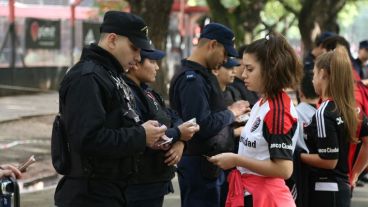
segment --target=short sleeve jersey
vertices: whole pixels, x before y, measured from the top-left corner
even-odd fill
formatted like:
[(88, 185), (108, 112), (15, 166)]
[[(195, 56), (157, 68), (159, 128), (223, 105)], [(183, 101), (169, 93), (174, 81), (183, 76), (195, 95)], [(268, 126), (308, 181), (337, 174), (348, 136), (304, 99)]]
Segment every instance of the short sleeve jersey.
[[(268, 99), (262, 103), (260, 99), (253, 107), (248, 121), (242, 131), (240, 139), (238, 154), (258, 160), (281, 159), (291, 160), (293, 159), (292, 155), (294, 150), (298, 134), (296, 132), (298, 127), (297, 120), (297, 113), (291, 99), (285, 92), (282, 92), (273, 99)], [(238, 170), (243, 174), (258, 174), (242, 167), (238, 167)]]
[[(333, 100), (327, 100), (322, 102), (312, 119), (312, 121), (309, 125), (305, 127), (305, 132), (307, 135), (306, 143), (311, 153), (318, 154), (320, 158), (330, 160), (338, 159), (335, 169), (330, 170), (326, 169), (314, 168), (315, 173), (320, 176), (338, 176), (347, 180), (349, 168), (348, 165), (349, 143), (347, 137), (347, 130), (343, 118), (336, 108), (336, 106)], [(364, 117), (363, 121), (360, 126), (358, 136), (363, 137), (368, 135), (367, 130), (367, 119)]]

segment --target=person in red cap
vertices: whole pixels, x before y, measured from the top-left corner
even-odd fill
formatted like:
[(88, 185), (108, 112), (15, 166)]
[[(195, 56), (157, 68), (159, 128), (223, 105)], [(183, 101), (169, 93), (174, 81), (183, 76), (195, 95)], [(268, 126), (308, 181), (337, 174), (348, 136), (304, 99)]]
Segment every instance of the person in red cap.
[(55, 193), (55, 205), (59, 207), (126, 207), (125, 190), (130, 177), (137, 171), (138, 155), (144, 152), (147, 147), (152, 147), (165, 134), (166, 128), (154, 120), (143, 122), (137, 114), (135, 107), (136, 102), (132, 92), (123, 79), (121, 74), (140, 63), (140, 50), (151, 50), (150, 41), (147, 35), (149, 29), (141, 17), (132, 14), (116, 11), (110, 11), (105, 13), (103, 22), (100, 28), (101, 36), (99, 42), (83, 49), (80, 61), (69, 70), (62, 81), (59, 92), (60, 120), (64, 128), (64, 134), (70, 156), (69, 163), (70, 167), (61, 169), (57, 162), (53, 162), (55, 169), (65, 176), (58, 183)]

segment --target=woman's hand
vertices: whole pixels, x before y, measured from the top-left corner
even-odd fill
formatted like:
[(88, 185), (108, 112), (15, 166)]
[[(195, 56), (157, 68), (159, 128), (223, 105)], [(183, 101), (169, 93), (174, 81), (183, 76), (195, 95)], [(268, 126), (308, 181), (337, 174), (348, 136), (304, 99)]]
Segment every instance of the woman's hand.
[(353, 173), (350, 178), (350, 183), (352, 187), (356, 187), (356, 183), (358, 179), (359, 175), (358, 175), (354, 173)]
[(171, 148), (165, 155), (166, 158), (164, 162), (169, 166), (171, 166), (177, 164), (180, 160), (182, 156), (184, 148), (184, 142), (180, 141), (178, 141), (174, 143)]
[(237, 156), (239, 155), (232, 153), (223, 153), (219, 154), (209, 157), (208, 160), (209, 161), (214, 164), (225, 170), (233, 168), (237, 166)]

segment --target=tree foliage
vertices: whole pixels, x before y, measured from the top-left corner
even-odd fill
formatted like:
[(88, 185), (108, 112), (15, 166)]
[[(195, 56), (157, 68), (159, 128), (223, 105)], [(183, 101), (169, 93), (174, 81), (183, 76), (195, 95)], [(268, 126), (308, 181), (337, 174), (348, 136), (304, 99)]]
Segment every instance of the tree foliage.
[(234, 31), (236, 39), (235, 40), (237, 45), (248, 43), (254, 38), (254, 29), (261, 23), (261, 19), (260, 14), (264, 7), (267, 0), (230, 0), (226, 1), (222, 0), (207, 0), (207, 3), (210, 9), (211, 18), (215, 21), (221, 23), (230, 27)]
[[(165, 51), (166, 49), (166, 42), (168, 34), (169, 18), (173, 2), (173, 0), (142, 0), (138, 1), (134, 0), (129, 0), (131, 12), (137, 14), (143, 18), (149, 26), (149, 36), (153, 42), (156, 48)], [(157, 75), (156, 82), (152, 85), (159, 93), (165, 97), (167, 96), (166, 80), (167, 68), (163, 60), (159, 65), (160, 69)]]
[(337, 22), (337, 18), (338, 14), (346, 4), (347, 0), (300, 0), (300, 8), (296, 7), (294, 3), (290, 1), (286, 0), (278, 0), (285, 8), (287, 10), (292, 13), (298, 17), (298, 25), (300, 32), (304, 48), (304, 52), (312, 49), (314, 37), (319, 33), (325, 31), (329, 31), (337, 33), (339, 32), (339, 26)]

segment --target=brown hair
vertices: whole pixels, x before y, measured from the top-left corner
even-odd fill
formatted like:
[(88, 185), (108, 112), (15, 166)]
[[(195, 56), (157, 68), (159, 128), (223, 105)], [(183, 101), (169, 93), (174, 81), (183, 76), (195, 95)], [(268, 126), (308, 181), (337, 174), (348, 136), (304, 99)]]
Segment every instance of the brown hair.
[(354, 95), (354, 83), (351, 63), (347, 50), (342, 46), (337, 46), (335, 50), (326, 53), (318, 57), (316, 61), (316, 68), (319, 70), (324, 69), (328, 75), (328, 85), (326, 89), (325, 96), (332, 97), (336, 105), (336, 110), (341, 114), (348, 132), (348, 141), (353, 142), (357, 142), (356, 133), (358, 125), (358, 114), (356, 110), (356, 103)]
[(287, 41), (281, 34), (277, 33), (270, 33), (264, 38), (258, 40), (254, 42), (247, 46), (244, 53), (253, 54), (261, 66), (262, 80), (264, 84), (264, 94), (268, 97), (273, 98), (284, 89), (289, 87), (295, 89), (298, 85), (301, 79), (302, 75), (302, 67), (300, 62), (294, 50)]

